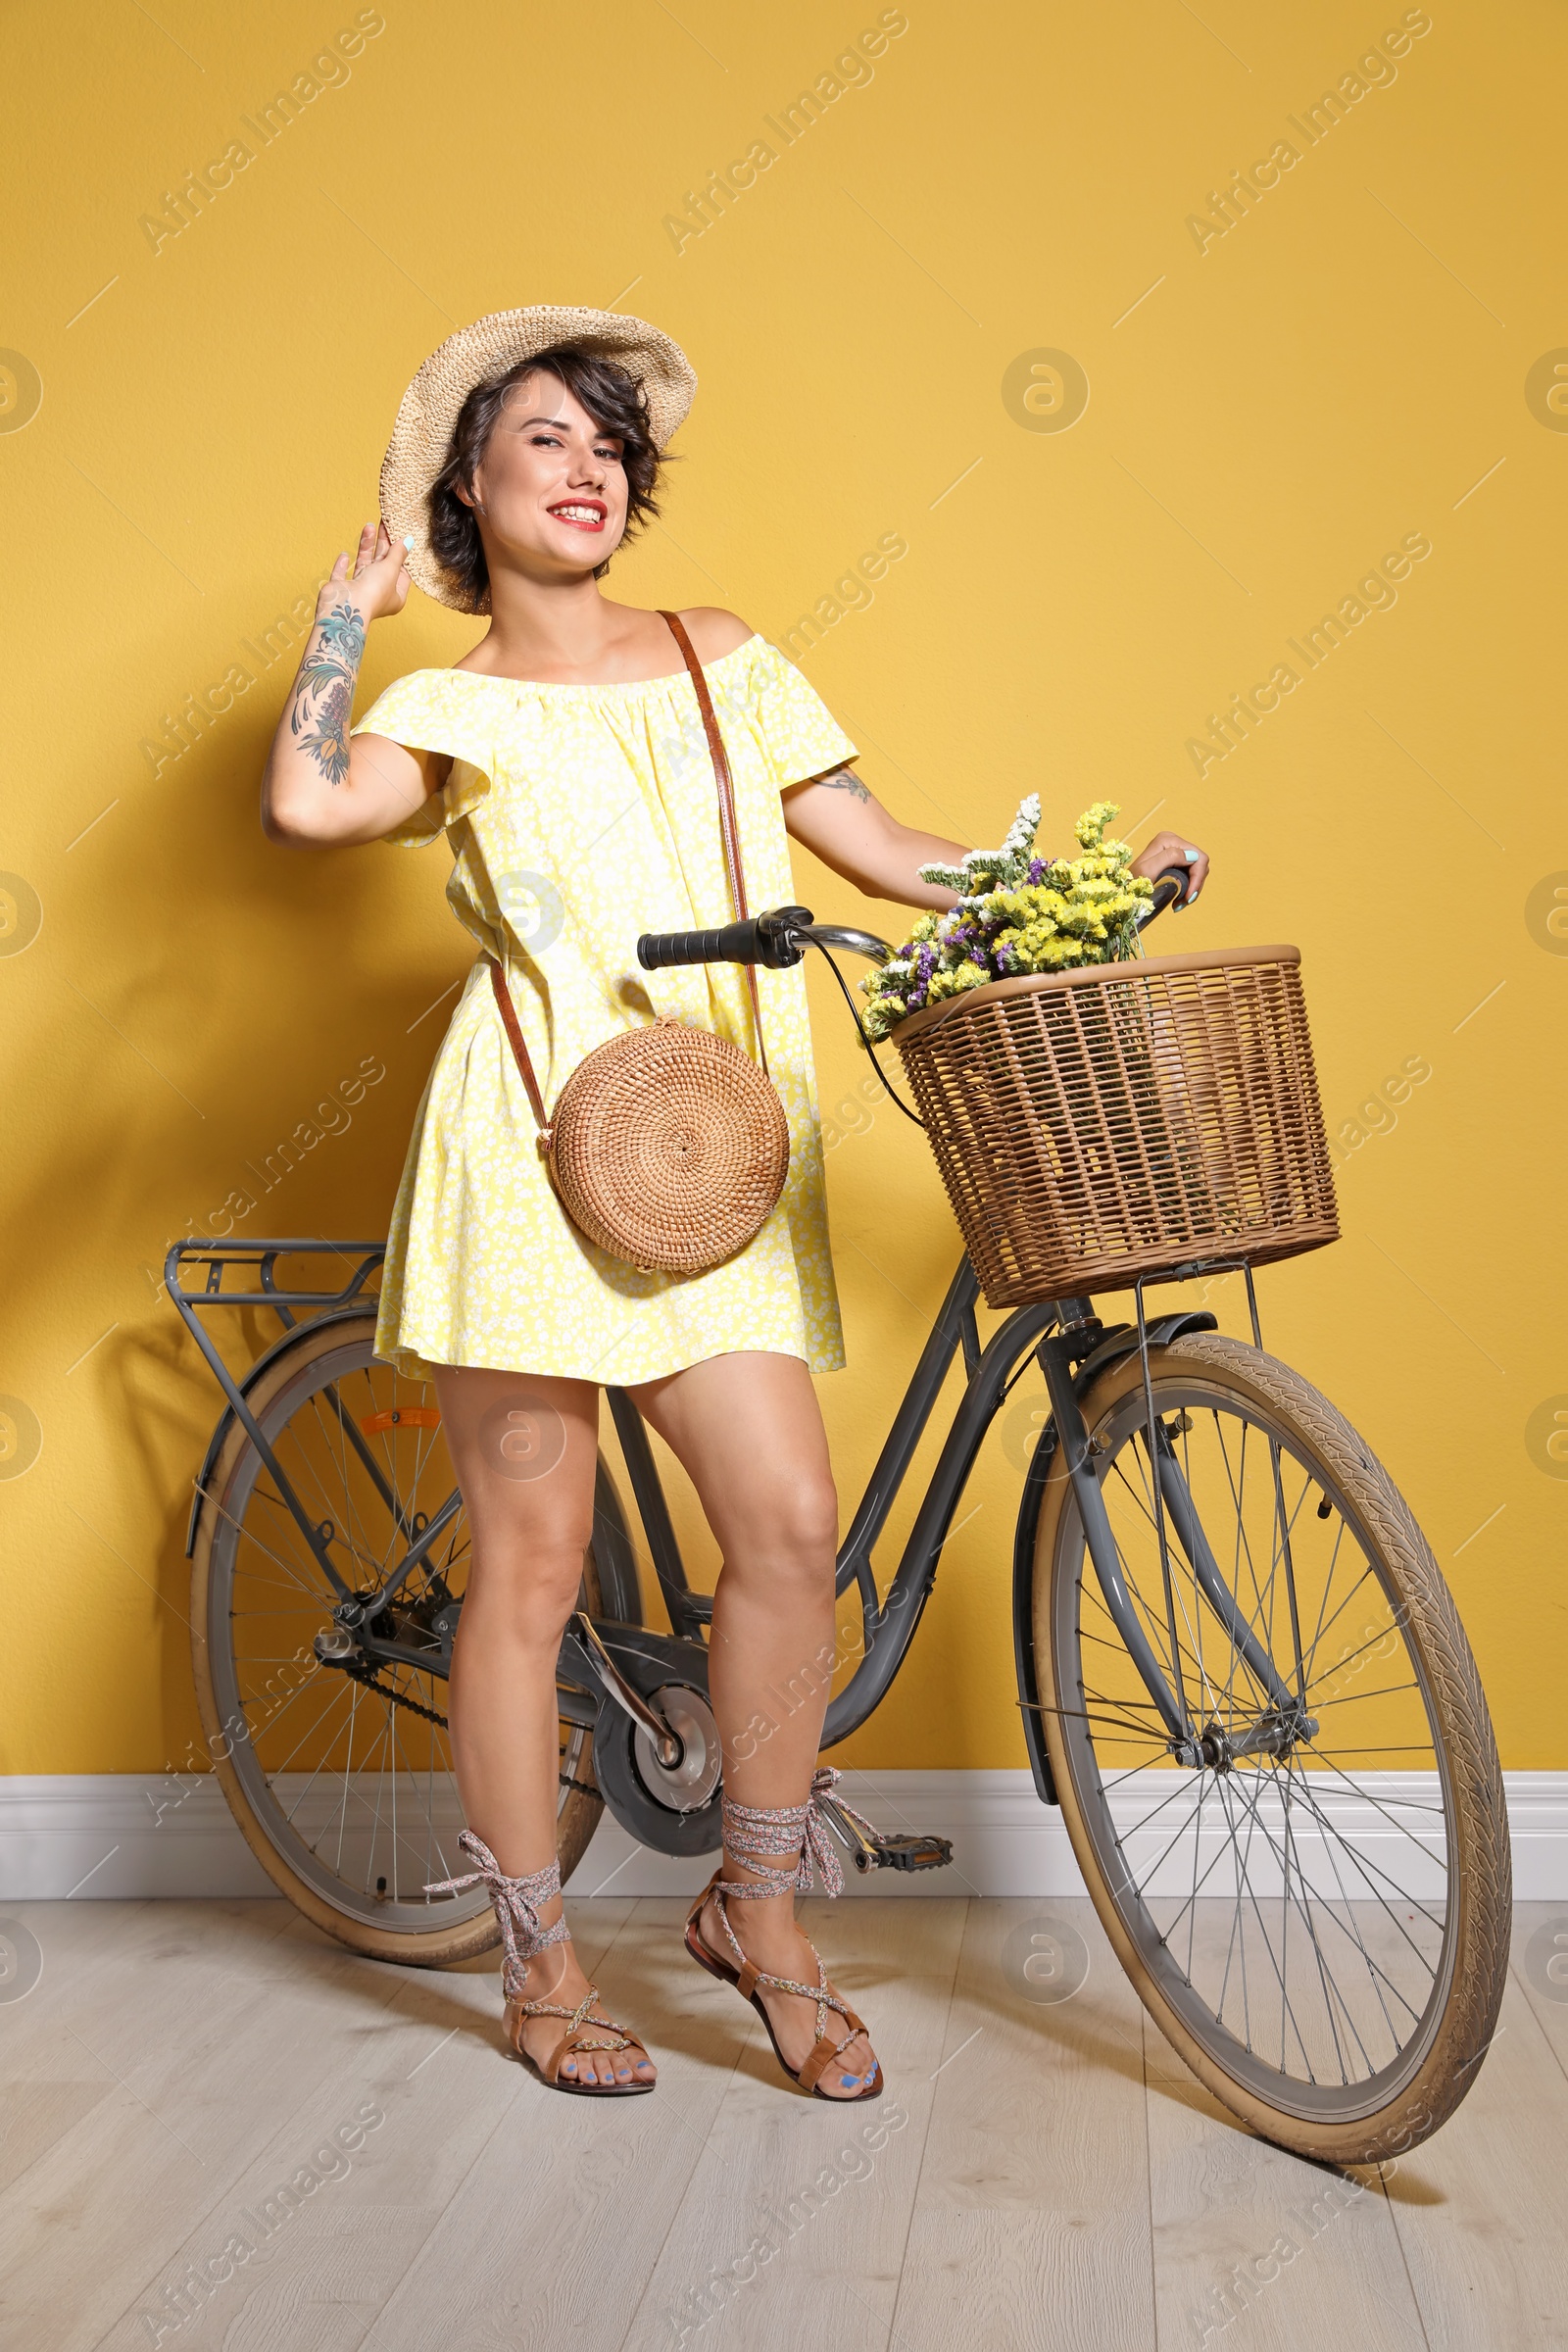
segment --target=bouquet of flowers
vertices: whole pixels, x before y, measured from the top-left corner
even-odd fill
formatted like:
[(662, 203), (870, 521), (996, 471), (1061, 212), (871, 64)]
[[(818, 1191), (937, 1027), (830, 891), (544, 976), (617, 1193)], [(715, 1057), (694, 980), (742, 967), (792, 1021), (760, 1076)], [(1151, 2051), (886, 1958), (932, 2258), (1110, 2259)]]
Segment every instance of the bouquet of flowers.
[(998, 979), (1125, 958), (1139, 954), (1136, 913), (1152, 896), (1152, 883), (1130, 872), (1132, 852), (1127, 844), (1104, 835), (1120, 805), (1098, 802), (1079, 818), (1074, 830), (1083, 855), (1069, 859), (1044, 859), (1032, 855), (1041, 812), (1038, 794), (1024, 799), (1000, 850), (971, 850), (956, 867), (929, 863), (919, 869), (922, 880), (960, 893), (958, 905), (944, 913), (923, 913), (895, 956), (858, 984), (868, 1000), (862, 1027), (871, 1040), (881, 1041), (908, 1014)]

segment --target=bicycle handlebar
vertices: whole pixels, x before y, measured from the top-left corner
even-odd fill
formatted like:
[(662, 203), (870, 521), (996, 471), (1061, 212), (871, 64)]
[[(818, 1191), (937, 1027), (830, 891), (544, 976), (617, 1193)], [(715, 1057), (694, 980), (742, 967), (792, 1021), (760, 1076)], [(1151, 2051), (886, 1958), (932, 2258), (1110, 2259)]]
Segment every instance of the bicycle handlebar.
[(1152, 896), (1147, 911), (1138, 918), (1138, 929), (1144, 929), (1174, 904), (1184, 904), (1189, 877), (1186, 865), (1166, 867), (1155, 879)]
[[(662, 934), (642, 934), (637, 943), (638, 962), (646, 970), (717, 962), (760, 965), (773, 969), (791, 968), (801, 961), (808, 945), (854, 953), (879, 963), (889, 960), (897, 950), (873, 934), (837, 925), (816, 925), (810, 909), (791, 905), (718, 928)], [(1152, 897), (1138, 925), (1141, 930), (1185, 896), (1189, 878), (1186, 866), (1171, 866), (1156, 876)]]
[(637, 945), (638, 963), (647, 970), (712, 962), (757, 964), (775, 969), (788, 968), (802, 960), (808, 941), (801, 936), (814, 922), (810, 909), (794, 906), (769, 910), (758, 916), (714, 929), (640, 936)]

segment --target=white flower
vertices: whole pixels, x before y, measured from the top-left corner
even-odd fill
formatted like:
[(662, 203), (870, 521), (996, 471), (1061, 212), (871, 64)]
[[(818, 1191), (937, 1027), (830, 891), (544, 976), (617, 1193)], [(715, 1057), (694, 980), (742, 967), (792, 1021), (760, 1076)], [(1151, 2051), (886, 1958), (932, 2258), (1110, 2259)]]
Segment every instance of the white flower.
[(1041, 802), (1038, 794), (1030, 794), (1020, 804), (1017, 815), (1003, 842), (1003, 854), (1010, 858), (1022, 857), (1032, 846), (1038, 830), (1041, 814)]

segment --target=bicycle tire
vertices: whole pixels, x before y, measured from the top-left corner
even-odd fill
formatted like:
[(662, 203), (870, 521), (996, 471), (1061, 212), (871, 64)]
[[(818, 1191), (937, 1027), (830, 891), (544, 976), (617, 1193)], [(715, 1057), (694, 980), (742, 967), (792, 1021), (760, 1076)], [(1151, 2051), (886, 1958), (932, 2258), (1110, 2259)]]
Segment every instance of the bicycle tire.
[[(264, 1466), (243, 1425), (232, 1420), (208, 1474), (192, 1552), (191, 1610), (193, 1674), (203, 1730), (220, 1786), (248, 1846), (274, 1886), (304, 1916), (338, 1941), (371, 1958), (438, 1968), (480, 1954), (499, 1943), (499, 1928), (487, 1896), (469, 1894), (460, 1918), (451, 1902), (429, 1905), (429, 1925), (377, 1926), (332, 1897), (278, 1819), (281, 1809), (257, 1788), (256, 1740), (235, 1719), (234, 1686), (240, 1677), (224, 1586), (232, 1590), (238, 1553), (247, 1506), (254, 1501)], [(416, 1387), (373, 1359), (374, 1314), (302, 1326), (247, 1394), (248, 1406), (280, 1458), (286, 1426), (327, 1391), (373, 1370), (378, 1391), (416, 1393)], [(604, 1809), (592, 1763), (592, 1733), (564, 1726), (571, 1760), (558, 1814), (558, 1853), (564, 1883), (581, 1860)], [(408, 1680), (409, 1694), (444, 1713), (445, 1681), (422, 1673)], [(581, 1603), (596, 1613), (602, 1609), (601, 1579), (591, 1544), (585, 1556)], [(446, 1849), (431, 1878), (469, 1868), (462, 1854)], [(299, 1562), (311, 1557), (291, 1521), (284, 1521)], [(319, 1628), (331, 1627), (331, 1595), (320, 1589)], [(275, 1546), (281, 1510), (274, 1505), (267, 1535)], [(252, 1755), (240, 1769), (234, 1756), (248, 1745)], [(465, 1524), (461, 1511), (452, 1536)]]
[[(1281, 1441), (1274, 1492), (1285, 1502), (1298, 1472), (1303, 1475), (1294, 1520), (1271, 1502), (1276, 1526), (1297, 1527), (1303, 1551), (1315, 1523), (1339, 1516), (1375, 1581), (1361, 1607), (1376, 1618), (1363, 1644), (1326, 1667), (1315, 1687), (1329, 1693), (1322, 1712), (1379, 1699), (1406, 1730), (1419, 1703), (1431, 1730), (1443, 1816), (1444, 1869), (1442, 1935), (1425, 2007), (1416, 2014), (1419, 1977), (1390, 1932), (1365, 1973), (1388, 2019), (1391, 2005), (1377, 1975), (1398, 1965), (1415, 1984), (1404, 2004), (1418, 2021), (1389, 2063), (1355, 2082), (1315, 2082), (1306, 2039), (1287, 1986), (1288, 1956), (1277, 1962), (1281, 2006), (1302, 2050), (1296, 2060), (1282, 2022), (1278, 2070), (1252, 2050), (1251, 2010), (1246, 2009), (1246, 2044), (1226, 2019), (1228, 2001), (1234, 2021), (1234, 1950), (1227, 1950), (1217, 2009), (1211, 1997), (1220, 1960), (1195, 1960), (1198, 1927), (1189, 1926), (1186, 1973), (1180, 1957), (1181, 1929), (1160, 1928), (1151, 1889), (1166, 1868), (1166, 1857), (1134, 1863), (1133, 1806), (1118, 1776), (1107, 1783), (1099, 1753), (1153, 1751), (1163, 1728), (1149, 1717), (1112, 1717), (1101, 1679), (1132, 1692), (1124, 1644), (1118, 1658), (1102, 1659), (1085, 1641), (1112, 1648), (1095, 1615), (1099, 1587), (1087, 1559), (1081, 1520), (1059, 1453), (1047, 1474), (1035, 1538), (1032, 1622), (1046, 1746), (1068, 1834), (1095, 1907), (1120, 1962), (1156, 2026), (1200, 2082), (1230, 2111), (1261, 2134), (1302, 2156), (1340, 2165), (1383, 2161), (1420, 2144), (1453, 2112), (1470, 2087), (1494, 2033), (1506, 1978), (1511, 1913), (1511, 1866), (1502, 1784), (1494, 1735), (1474, 1660), (1439, 1567), (1410, 1510), (1363, 1441), (1330, 1402), (1288, 1367), (1250, 1346), (1216, 1335), (1198, 1333), (1150, 1353), (1155, 1412), (1172, 1433), (1209, 1412), (1222, 1437), (1222, 1413)], [(1221, 1793), (1216, 1770), (1213, 1793), (1230, 1821), (1232, 1794), (1247, 1812), (1247, 1847), (1240, 1874), (1246, 1880), (1257, 1823), (1268, 1829), (1268, 1806), (1298, 1820), (1340, 1867), (1335, 1838), (1348, 1855), (1358, 1851), (1341, 1833), (1320, 1825), (1346, 1791), (1334, 1781), (1315, 1778), (1313, 1765), (1327, 1737), (1320, 1726), (1282, 1771), (1280, 1757), (1246, 1756), (1238, 1761), (1257, 1786), (1254, 1793)], [(1103, 1371), (1081, 1403), (1091, 1442), (1103, 1449), (1102, 1494), (1129, 1446), (1141, 1477), (1148, 1450), (1142, 1365), (1136, 1352)], [(1315, 1900), (1319, 1933), (1340, 1930), (1332, 1948), (1351, 1950), (1351, 1935), (1333, 1914), (1334, 1892), (1311, 1883), (1297, 1852), (1298, 1893), (1292, 1898), (1292, 1847), (1289, 1827), (1272, 1859), (1283, 1886), (1281, 1915), (1288, 1923), (1293, 1901), (1305, 1915), (1320, 1978), (1324, 1967), (1311, 1923)], [(1413, 1951), (1432, 1936), (1420, 1925), (1437, 1896), (1410, 1896), (1414, 1937), (1375, 1881), (1383, 1866), (1363, 1857), (1379, 1848), (1362, 1837), (1358, 1868)], [(1412, 1681), (1352, 1690), (1357, 1658), (1399, 1658), (1401, 1642)], [(1350, 1745), (1329, 1752), (1386, 1754), (1369, 1743), (1377, 1717), (1340, 1713), (1335, 1721)], [(1200, 1774), (1196, 1801), (1192, 1898), (1180, 1907), (1198, 1913), (1205, 1792)], [(1184, 1659), (1198, 1627), (1221, 1622), (1205, 1601), (1200, 1609), (1196, 1604), (1184, 1632), (1178, 1620), (1175, 1652)], [(1431, 1867), (1438, 1830), (1428, 1824), (1409, 1831), (1410, 1845), (1425, 1854), (1411, 1876)], [(1150, 1531), (1127, 1536), (1126, 1550), (1157, 1549), (1152, 1512), (1145, 1507)], [(1336, 1979), (1332, 1994), (1324, 1983), (1323, 2010), (1331, 2025), (1345, 1996)], [(1258, 1936), (1237, 1887), (1231, 1898), (1244, 1935)], [(1320, 1636), (1314, 1635), (1300, 1674), (1316, 1676)], [(1233, 1662), (1242, 1647), (1234, 1628), (1226, 1628)], [(1206, 1689), (1218, 1687), (1208, 1660), (1200, 1661)], [(1166, 1919), (1177, 1918), (1174, 1890), (1163, 1900)], [(1350, 1917), (1355, 1941), (1364, 1943), (1365, 1923)], [(1192, 1981), (1198, 1966), (1206, 1968), (1204, 1994)], [(1367, 1899), (1374, 1932), (1385, 1928), (1373, 1902)], [(1117, 1708), (1140, 1704), (1135, 1693), (1113, 1700)], [(1407, 1800), (1389, 1798), (1391, 1822)], [(1234, 1583), (1243, 1590), (1239, 1547)], [(1322, 1498), (1303, 1518), (1312, 1491)], [(1137, 1512), (1126, 1511), (1123, 1519), (1136, 1531)], [(1233, 1701), (1238, 1678), (1233, 1665), (1229, 1681)], [(1264, 1711), (1254, 1703), (1251, 1720), (1262, 1723)], [(1202, 1874), (1204, 1884), (1219, 1865), (1211, 1861)], [(1154, 1485), (1146, 1479), (1144, 1490), (1152, 1505)], [(1358, 1895), (1340, 1906), (1353, 1915)], [(1397, 1859), (1397, 1839), (1384, 1839)], [(1157, 1780), (1143, 1785), (1157, 1796)]]

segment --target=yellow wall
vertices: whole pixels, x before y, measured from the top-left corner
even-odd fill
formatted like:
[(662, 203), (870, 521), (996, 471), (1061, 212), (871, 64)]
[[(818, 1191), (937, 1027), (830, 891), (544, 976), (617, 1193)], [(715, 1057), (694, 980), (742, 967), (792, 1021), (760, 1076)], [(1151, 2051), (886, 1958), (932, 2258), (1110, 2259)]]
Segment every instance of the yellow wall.
[[(1328, 1115), (1345, 1140), (1342, 1246), (1261, 1277), (1267, 1339), (1343, 1404), (1407, 1492), (1459, 1596), (1511, 1766), (1563, 1764), (1561, 1533), (1568, 1487), (1541, 1433), (1568, 1380), (1560, 1344), (1561, 1005), (1568, 942), (1546, 919), (1568, 868), (1559, 775), (1560, 563), (1547, 531), (1568, 464), (1560, 235), (1561, 13), (1535, 0), (1276, 9), (1252, 0), (1066, 9), (909, 0), (906, 26), (788, 147), (768, 125), (881, 12), (844, 0), (526, 9), (392, 0), (351, 63), (176, 235), (140, 224), (318, 56), (354, 7), (164, 0), (156, 13), (63, 3), (12, 15), (7, 177), (13, 211), (0, 464), (13, 520), (1, 593), (13, 678), (2, 866), (17, 876), (0, 963), (8, 1076), (5, 1322), (0, 1380), (28, 1470), (0, 1484), (7, 1569), (0, 1770), (159, 1770), (192, 1734), (181, 1535), (216, 1395), (157, 1282), (166, 1242), (208, 1221), (258, 1159), (365, 1060), (386, 1073), (267, 1205), (288, 1231), (380, 1232), (442, 1015), (418, 1021), (469, 954), (440, 896), (446, 853), (293, 855), (260, 836), (256, 780), (292, 662), (246, 655), (372, 513), (378, 463), (403, 386), (453, 324), (517, 302), (620, 303), (674, 334), (703, 379), (665, 516), (610, 582), (636, 603), (725, 603), (778, 641), (890, 530), (908, 551), (805, 658), (803, 667), (862, 747), (864, 774), (899, 815), (989, 843), (1036, 788), (1054, 839), (1098, 795), (1211, 844), (1215, 879), (1174, 947), (1299, 941)], [(821, 1384), (849, 1499), (858, 1490), (956, 1250), (924, 1145), (888, 1109), (851, 1118), (827, 1164), (852, 1367)], [(1020, 1762), (1005, 1610), (1019, 1422), (993, 1439), (906, 1677), (850, 1759), (891, 1766)], [(1199, 768), (1188, 741), (1270, 670), (1409, 533), (1431, 551), (1238, 748)], [(473, 631), (418, 597), (372, 637), (366, 686), (460, 655)], [(1385, 30), (1430, 24), (1315, 143), (1291, 125)], [(688, 192), (762, 139), (784, 151), (702, 234), (670, 231)], [(164, 721), (243, 662), (260, 674), (178, 759), (148, 754)], [(1301, 154), (1223, 235), (1208, 196), (1285, 139)], [(862, 1074), (831, 999), (814, 995), (825, 1108)], [(1088, 409), (1062, 431), (1029, 368), (1048, 349), (1083, 369)], [(820, 913), (886, 921), (803, 856), (799, 890)], [(1374, 1131), (1357, 1109), (1413, 1060), (1431, 1070)]]

